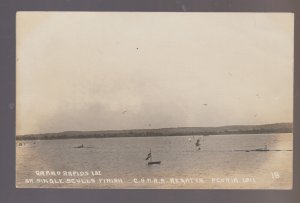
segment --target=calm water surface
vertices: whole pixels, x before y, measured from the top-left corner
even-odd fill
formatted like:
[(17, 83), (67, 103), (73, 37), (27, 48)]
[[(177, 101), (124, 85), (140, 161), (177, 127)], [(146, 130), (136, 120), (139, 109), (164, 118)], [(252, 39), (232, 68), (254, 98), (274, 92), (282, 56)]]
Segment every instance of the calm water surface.
[[(31, 141), (17, 141), (16, 154), (16, 187), (64, 187), (87, 188), (227, 188), (288, 189), (292, 188), (292, 165), (293, 143), (292, 134), (258, 134), (256, 135), (221, 135), (199, 136), (151, 137), (86, 139), (44, 140)], [(153, 161), (161, 161), (160, 165), (148, 166), (145, 158), (151, 149)], [(237, 150), (251, 150), (264, 147), (264, 145), (268, 145), (269, 152), (244, 151)], [(39, 174), (46, 171), (55, 171), (61, 174), (43, 175)], [(75, 176), (63, 175), (63, 171), (74, 172)], [(200, 151), (195, 145), (197, 139), (200, 139)], [(92, 171), (101, 171), (101, 174), (92, 174)], [(85, 148), (73, 148), (82, 144)], [(84, 175), (78, 175), (81, 171)], [(19, 146), (20, 142), (24, 145)]]

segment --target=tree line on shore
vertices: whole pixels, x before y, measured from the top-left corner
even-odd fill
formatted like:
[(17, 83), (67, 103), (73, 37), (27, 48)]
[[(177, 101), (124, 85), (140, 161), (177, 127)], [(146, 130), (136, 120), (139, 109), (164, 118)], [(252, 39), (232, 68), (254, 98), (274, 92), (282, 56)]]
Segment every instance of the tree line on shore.
[(292, 133), (292, 123), (275, 123), (277, 124), (253, 125), (236, 125), (232, 126), (210, 127), (185, 127), (171, 128), (149, 129), (143, 129), (121, 130), (92, 131), (68, 131), (56, 133), (31, 134), (25, 135), (17, 135), (16, 138), (18, 140), (40, 140), (61, 139), (100, 138), (123, 137), (145, 137), (168, 136), (176, 136), (199, 135), (207, 136), (210, 135), (215, 135), (238, 134), (256, 134), (279, 133)]

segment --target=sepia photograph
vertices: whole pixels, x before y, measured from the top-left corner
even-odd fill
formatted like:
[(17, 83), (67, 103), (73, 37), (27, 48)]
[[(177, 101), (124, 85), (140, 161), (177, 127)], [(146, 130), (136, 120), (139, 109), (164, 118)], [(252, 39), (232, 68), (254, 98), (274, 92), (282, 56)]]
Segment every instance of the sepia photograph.
[(294, 13), (223, 13), (163, 12), (43, 12), (19, 11), (16, 15), (16, 173), (16, 188), (142, 189), (268, 189), (291, 190), (293, 186), (293, 127), (294, 51)]

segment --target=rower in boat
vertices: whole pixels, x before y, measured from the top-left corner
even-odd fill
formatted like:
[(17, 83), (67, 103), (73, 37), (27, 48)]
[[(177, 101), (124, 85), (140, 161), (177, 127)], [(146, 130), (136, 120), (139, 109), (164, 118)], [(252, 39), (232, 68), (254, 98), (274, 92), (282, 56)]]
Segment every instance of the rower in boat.
[(152, 161), (152, 157), (151, 148), (150, 151), (145, 159), (145, 160), (149, 160), (150, 158), (150, 161), (148, 161), (148, 165), (159, 164), (162, 162), (160, 161)]

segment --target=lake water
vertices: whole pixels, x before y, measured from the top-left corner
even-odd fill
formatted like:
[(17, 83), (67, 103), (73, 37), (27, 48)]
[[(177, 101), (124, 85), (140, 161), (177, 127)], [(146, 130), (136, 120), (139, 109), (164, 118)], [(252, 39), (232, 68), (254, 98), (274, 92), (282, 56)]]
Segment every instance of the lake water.
[[(112, 138), (82, 139), (42, 140), (16, 141), (16, 187), (43, 187), (48, 188), (52, 187), (71, 188), (182, 188), (204, 188), (209, 189), (213, 188), (274, 189), (290, 189), (292, 186), (293, 134), (254, 134), (250, 135), (227, 135), (152, 137)], [(151, 148), (153, 161), (161, 161), (161, 164), (148, 166), (145, 159)], [(245, 151), (264, 147), (267, 144), (270, 151), (265, 152), (253, 151)], [(200, 150), (195, 145), (197, 139), (200, 139)], [(73, 148), (82, 144), (85, 148)]]

